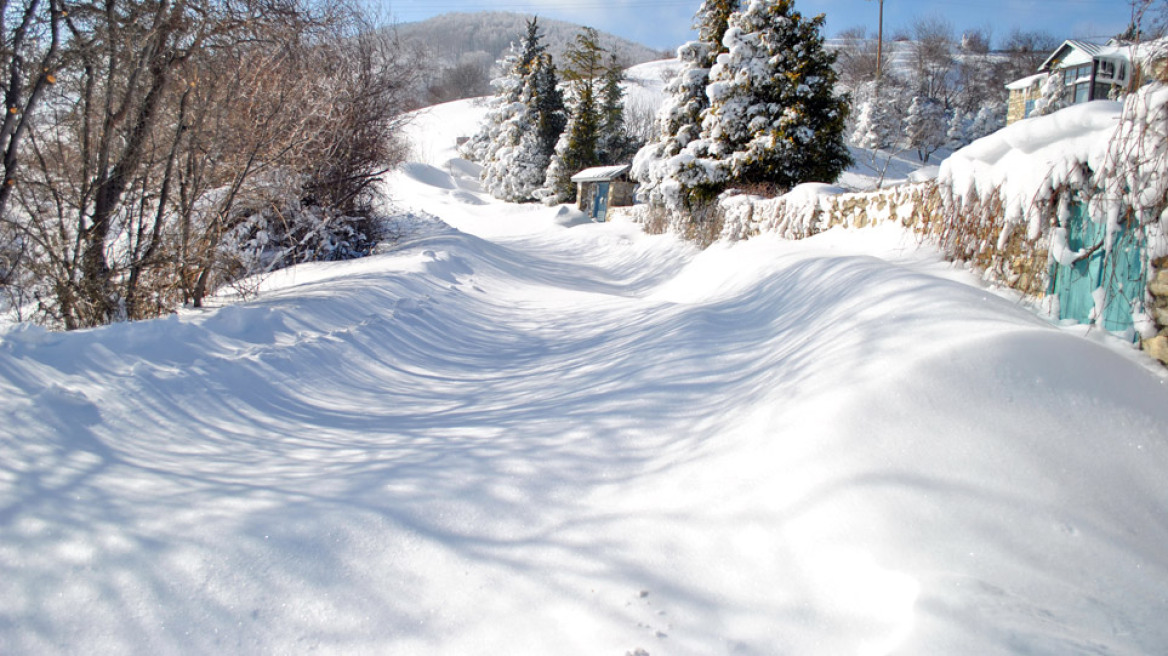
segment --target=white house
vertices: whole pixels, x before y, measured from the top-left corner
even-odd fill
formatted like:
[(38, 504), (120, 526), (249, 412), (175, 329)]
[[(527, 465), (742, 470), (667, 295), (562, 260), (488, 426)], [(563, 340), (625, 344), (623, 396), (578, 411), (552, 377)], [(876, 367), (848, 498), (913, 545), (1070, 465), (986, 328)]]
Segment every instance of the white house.
[(1062, 75), (1062, 83), (1066, 88), (1065, 98), (1070, 105), (1097, 100), (1113, 98), (1130, 90), (1135, 76), (1132, 62), (1134, 46), (1111, 43), (1103, 45), (1077, 40), (1067, 40), (1049, 56), (1039, 68), (1036, 74), (1007, 84), (1009, 95), (1008, 124), (1029, 116), (1034, 108), (1035, 101), (1041, 97), (1041, 85), (1050, 73)]

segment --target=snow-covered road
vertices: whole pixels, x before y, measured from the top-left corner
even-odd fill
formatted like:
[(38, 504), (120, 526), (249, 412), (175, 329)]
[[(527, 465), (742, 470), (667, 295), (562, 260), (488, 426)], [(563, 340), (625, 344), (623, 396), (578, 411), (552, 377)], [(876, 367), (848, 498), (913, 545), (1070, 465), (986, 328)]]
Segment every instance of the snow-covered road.
[(833, 232), (795, 243), (765, 237), (699, 252), (669, 236), (647, 236), (631, 223), (589, 224), (567, 210), (500, 204), (476, 192), (472, 169), (449, 149), (479, 110), (459, 102), (434, 109), (414, 126), (419, 157), (390, 180), (399, 202), (440, 218), (426, 235), (367, 260), (297, 267), (269, 278), (257, 300), (202, 313), (61, 335), (23, 326), (0, 332), (0, 654), (628, 654), (1152, 654), (1168, 645), (1168, 382), (1135, 352), (1051, 326), (1017, 303), (980, 287), (894, 227)]

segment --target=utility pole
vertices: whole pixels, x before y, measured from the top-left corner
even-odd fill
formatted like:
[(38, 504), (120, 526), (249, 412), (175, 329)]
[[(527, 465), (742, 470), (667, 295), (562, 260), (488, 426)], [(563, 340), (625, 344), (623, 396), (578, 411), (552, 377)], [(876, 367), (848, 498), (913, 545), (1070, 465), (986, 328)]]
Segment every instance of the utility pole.
[(883, 15), (883, 8), (884, 0), (878, 0), (879, 9), (878, 28), (877, 60), (876, 67), (876, 77), (877, 87), (879, 87), (881, 76), (883, 59), (882, 55)]

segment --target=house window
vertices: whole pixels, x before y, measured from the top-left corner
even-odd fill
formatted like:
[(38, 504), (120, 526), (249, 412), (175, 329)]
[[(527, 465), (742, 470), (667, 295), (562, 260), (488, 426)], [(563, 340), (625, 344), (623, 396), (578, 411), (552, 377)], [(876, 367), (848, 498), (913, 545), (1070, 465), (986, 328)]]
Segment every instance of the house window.
[(1097, 74), (1097, 78), (1115, 79), (1116, 67), (1114, 62), (1103, 60), (1098, 61)]
[(1110, 95), (1113, 87), (1113, 85), (1105, 82), (1097, 82), (1094, 86), (1094, 90), (1092, 100), (1103, 100), (1110, 99)]
[(1080, 66), (1064, 68), (1064, 84), (1069, 88), (1068, 93), (1072, 100), (1073, 105), (1091, 100), (1093, 64), (1085, 64)]
[(1025, 101), (1024, 118), (1031, 116), (1033, 112), (1036, 101), (1034, 99), (1030, 99)]
[(1064, 84), (1068, 86), (1072, 86), (1080, 82), (1090, 80), (1092, 72), (1092, 64), (1085, 64), (1077, 67), (1070, 67), (1064, 70)]

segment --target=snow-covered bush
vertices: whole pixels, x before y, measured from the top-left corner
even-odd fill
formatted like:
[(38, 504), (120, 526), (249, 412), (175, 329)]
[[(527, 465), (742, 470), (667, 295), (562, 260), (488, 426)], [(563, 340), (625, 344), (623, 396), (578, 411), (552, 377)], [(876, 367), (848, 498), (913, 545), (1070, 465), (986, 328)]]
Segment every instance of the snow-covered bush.
[(1030, 116), (1044, 116), (1055, 112), (1067, 105), (1067, 93), (1062, 72), (1050, 72), (1042, 79), (1039, 98), (1035, 100), (1034, 106)]
[(700, 168), (711, 173), (707, 185), (717, 188), (736, 183), (766, 183), (783, 190), (805, 181), (832, 182), (851, 162), (842, 136), (849, 108), (845, 100), (835, 94), (834, 56), (823, 47), (823, 15), (806, 20), (789, 0), (751, 0), (744, 11), (732, 15), (723, 43), (727, 50), (712, 68), (707, 92), (711, 105), (703, 120), (701, 138), (689, 147), (710, 163)]
[[(405, 154), (395, 137), (417, 68), (389, 33), (374, 29), (352, 8), (294, 5), (273, 13), (263, 1), (243, 0), (233, 4), (193, 0), (169, 5), (124, 4), (125, 12), (68, 11), (69, 30), (81, 37), (52, 41), (59, 32), (38, 27), (28, 35), (49, 50), (59, 48), (69, 63), (54, 69), (52, 83), (41, 87), (45, 102), (26, 128), (37, 149), (19, 175), (8, 180), (11, 202), (0, 214), (0, 222), (25, 245), (14, 280), (21, 286), (14, 297), (35, 299), (36, 320), (69, 329), (168, 313), (184, 302), (197, 306), (219, 286), (260, 270), (311, 257), (335, 258), (367, 252), (366, 241), (374, 239), (376, 181)], [(52, 21), (62, 20), (65, 13), (54, 3)]]
[(479, 132), (462, 147), (462, 155), (483, 164), (482, 180), (484, 189), (495, 197), (511, 202), (524, 202), (534, 200), (543, 185), (550, 158), (565, 123), (563, 102), (551, 56), (545, 52), (537, 18), (527, 22), (527, 32), (522, 44), (516, 47), (498, 64), (503, 74), (492, 82), (497, 92)]
[(912, 99), (905, 122), (904, 146), (916, 151), (921, 162), (927, 163), (932, 153), (942, 146), (946, 139), (946, 120), (944, 106), (937, 99), (921, 96), (917, 96)]
[(659, 115), (659, 138), (641, 149), (634, 162), (633, 176), (641, 183), (643, 198), (660, 209), (677, 228), (693, 221), (702, 206), (713, 201), (724, 188), (733, 185), (785, 189), (805, 180), (833, 181), (850, 161), (843, 137), (848, 110), (845, 100), (835, 95), (834, 57), (822, 47), (822, 16), (804, 20), (789, 0), (753, 0), (741, 11), (724, 11), (730, 7), (706, 3), (699, 15), (699, 33), (704, 37), (678, 50), (685, 66), (668, 89), (670, 97)]

